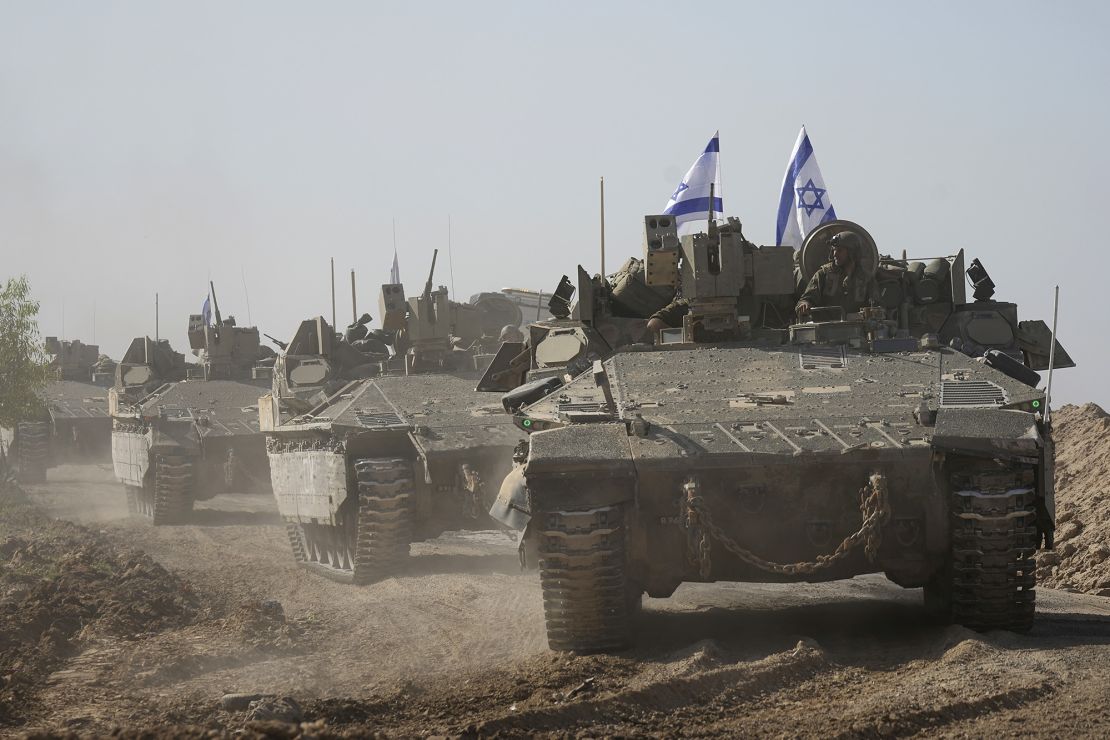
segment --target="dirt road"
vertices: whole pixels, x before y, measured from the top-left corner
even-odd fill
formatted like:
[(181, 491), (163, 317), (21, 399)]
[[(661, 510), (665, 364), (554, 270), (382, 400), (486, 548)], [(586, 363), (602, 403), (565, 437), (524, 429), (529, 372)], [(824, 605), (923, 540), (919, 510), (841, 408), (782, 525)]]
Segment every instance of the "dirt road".
[(360, 589), (332, 583), (296, 569), (270, 499), (231, 495), (205, 502), (191, 526), (157, 528), (127, 519), (124, 498), (106, 467), (52, 469), (48, 483), (31, 491), (34, 500), (55, 516), (83, 522), (118, 546), (141, 548), (187, 584), (196, 599), (198, 613), (185, 624), (153, 632), (78, 641), (79, 648), (35, 695), (24, 724), (11, 730), (106, 732), (119, 725), (133, 729), (168, 723), (229, 731), (250, 727), (248, 712), (221, 708), (220, 696), (234, 691), (295, 698), (303, 711), (304, 733), (468, 734), (664, 734), (787, 736), (1110, 736), (1110, 598), (1039, 589), (1039, 619), (1031, 634), (974, 633), (958, 627), (938, 627), (925, 621), (918, 591), (905, 591), (876, 576), (832, 584), (683, 586), (671, 600), (646, 599), (638, 648), (613, 656), (570, 657), (546, 651), (537, 578), (518, 569), (513, 542), (496, 532), (449, 536), (413, 547), (413, 568), (403, 576)]

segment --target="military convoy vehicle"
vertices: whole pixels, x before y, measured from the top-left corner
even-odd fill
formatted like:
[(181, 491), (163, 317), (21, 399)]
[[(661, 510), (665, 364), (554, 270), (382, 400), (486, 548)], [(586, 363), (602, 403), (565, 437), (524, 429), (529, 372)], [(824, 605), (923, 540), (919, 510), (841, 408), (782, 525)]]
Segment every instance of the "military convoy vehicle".
[(91, 462), (109, 458), (111, 423), (108, 415), (107, 388), (110, 384), (115, 363), (99, 353), (99, 347), (76, 340), (59, 340), (55, 337), (46, 337), (44, 348), (49, 359), (48, 370), (49, 379), (43, 393), (43, 402), (40, 418), (21, 422), (10, 432), (11, 448), (21, 480), (28, 482), (44, 482), (48, 467), (69, 462)]
[(481, 301), (472, 305), (450, 302), (446, 288), (433, 289), (431, 273), (421, 295), (406, 300), (403, 284), (382, 285), (380, 299), (382, 325), (361, 360), (350, 353), (361, 340), (337, 340), (324, 320), (304, 321), (276, 364), (273, 394), (261, 399), (260, 418), (267, 436), (272, 485), (280, 514), (286, 520), (294, 558), (306, 567), (339, 582), (363, 584), (397, 573), (407, 562), (410, 542), (432, 538), (447, 530), (486, 529), (498, 526), (486, 513), (496, 493), (495, 487), (512, 465), (512, 452), (522, 437), (495, 399), (474, 389), (498, 335), (489, 333), (505, 318), (502, 301), (486, 312)]
[(215, 323), (211, 325), (203, 314), (189, 317), (189, 344), (200, 362), (191, 365), (164, 340), (135, 339), (117, 368), (116, 383), (109, 393), (109, 408), (112, 419), (112, 455), (116, 477), (125, 485), (131, 512), (150, 519), (155, 525), (179, 523), (187, 519), (195, 501), (231, 491), (269, 493), (269, 474), (264, 437), (258, 432), (258, 397), (271, 382), (274, 351), (260, 345), (258, 329), (235, 326), (234, 317), (224, 320), (215, 301)]
[[(848, 230), (864, 242), (856, 267), (875, 277), (875, 299), (857, 313), (815, 308), (804, 323), (782, 310), (796, 299), (793, 249), (756, 246), (744, 238), (737, 222), (680, 238), (664, 216), (645, 218), (645, 283), (680, 290), (690, 307), (680, 327), (661, 330), (651, 343), (629, 344), (590, 364), (570, 382), (545, 387), (539, 400), (509, 393), (504, 401), (528, 439), (491, 512), (509, 526), (525, 527), (521, 556), (539, 568), (549, 644), (555, 650), (589, 651), (619, 649), (632, 641), (632, 621), (644, 593), (666, 598), (684, 581), (816, 582), (880, 572), (903, 587), (923, 587), (926, 607), (940, 618), (978, 629), (1028, 630), (1034, 618), (1034, 550), (1054, 537), (1053, 447), (1046, 393), (1036, 371), (1073, 365), (1043, 321), (1018, 321), (1016, 304), (993, 299), (994, 285), (978, 260), (965, 267), (963, 252), (920, 261), (881, 257), (871, 236), (858, 224), (835, 220), (812, 231), (797, 258), (804, 281), (828, 258), (831, 235)], [(965, 278), (975, 286), (973, 301), (965, 299)]]
[(47, 337), (45, 343), (47, 354), (52, 356), (51, 369), (54, 380), (47, 384), (46, 395), (52, 426), (50, 459), (52, 463), (104, 461), (110, 460), (111, 438), (111, 422), (108, 412), (107, 392), (113, 381), (116, 363), (101, 353), (97, 345), (87, 345), (77, 340), (70, 341)]

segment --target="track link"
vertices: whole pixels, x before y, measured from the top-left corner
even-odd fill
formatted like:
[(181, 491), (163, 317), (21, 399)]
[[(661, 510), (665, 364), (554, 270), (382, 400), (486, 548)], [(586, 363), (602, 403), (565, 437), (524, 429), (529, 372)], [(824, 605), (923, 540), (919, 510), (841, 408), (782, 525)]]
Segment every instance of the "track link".
[(933, 610), (955, 622), (976, 630), (1005, 629), (1015, 631), (1027, 631), (1032, 627), (1035, 613), (1035, 564), (1033, 556), (1037, 546), (1034, 478), (1032, 469), (1014, 468), (996, 472), (960, 472), (953, 475), (950, 505), (951, 527), (950, 557), (945, 569), (935, 582), (926, 588), (926, 600)]
[(155, 526), (183, 523), (193, 509), (194, 463), (190, 457), (182, 455), (160, 455), (155, 455), (154, 464), (153, 490), (147, 515)]
[(46, 422), (20, 422), (17, 427), (17, 433), (18, 443), (17, 447), (18, 481), (26, 483), (38, 483), (45, 482), (48, 465), (50, 437), (50, 425)]
[(289, 525), (290, 540), (298, 562), (332, 580), (345, 583), (368, 584), (397, 574), (408, 559), (413, 527), (413, 497), (414, 487), (411, 461), (403, 458), (362, 458), (353, 462), (355, 495), (349, 496), (340, 513), (340, 523), (336, 525), (303, 523)]
[(542, 525), (538, 547), (540, 574), (549, 647), (553, 650), (591, 652), (621, 649), (630, 643), (632, 618), (640, 603), (640, 591), (626, 577), (625, 527), (623, 506), (615, 505), (586, 510), (543, 512), (535, 523)]
[(397, 458), (364, 458), (356, 461), (354, 466), (358, 485), (358, 528), (355, 540), (355, 583), (368, 583), (392, 575), (404, 565), (409, 556), (409, 544), (412, 538), (413, 481), (411, 464), (408, 460)]

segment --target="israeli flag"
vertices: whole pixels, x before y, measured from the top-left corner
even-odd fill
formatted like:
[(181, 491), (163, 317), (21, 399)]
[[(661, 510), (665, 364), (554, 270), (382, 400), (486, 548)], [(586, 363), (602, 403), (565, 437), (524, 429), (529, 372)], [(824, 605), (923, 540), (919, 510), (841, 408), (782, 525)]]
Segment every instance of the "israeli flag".
[(776, 242), (778, 246), (791, 246), (799, 250), (807, 234), (817, 226), (837, 218), (818, 166), (808, 134), (803, 125), (789, 160), (782, 187), (777, 217)]
[(398, 258), (396, 249), (391, 269), (390, 282), (392, 284), (400, 284), (401, 280), (400, 281)]
[(714, 134), (703, 152), (696, 160), (672, 195), (663, 213), (674, 216), (679, 236), (699, 231), (703, 223), (708, 223), (710, 208), (710, 186), (713, 186), (713, 214), (720, 215), (723, 211), (723, 204), (719, 158), (719, 131)]
[(211, 326), (211, 317), (212, 315), (210, 303), (210, 296), (207, 296), (202, 306), (202, 319), (204, 323), (204, 326)]

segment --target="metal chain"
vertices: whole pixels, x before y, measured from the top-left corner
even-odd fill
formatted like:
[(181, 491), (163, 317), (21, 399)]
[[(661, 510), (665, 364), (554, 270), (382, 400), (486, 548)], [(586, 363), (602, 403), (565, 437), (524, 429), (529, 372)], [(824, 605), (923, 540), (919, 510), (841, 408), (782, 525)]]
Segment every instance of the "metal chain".
[(471, 519), (477, 519), (481, 513), (481, 499), (484, 483), (478, 471), (466, 462), (460, 466), (460, 477), (464, 494), (464, 511)]
[(224, 479), (225, 487), (230, 490), (234, 489), (236, 477), (237, 464), (237, 460), (233, 449), (228, 449), (227, 455), (224, 465)]
[(786, 575), (810, 574), (831, 566), (848, 556), (852, 550), (862, 544), (866, 555), (871, 562), (876, 559), (882, 538), (882, 528), (890, 519), (889, 499), (885, 475), (877, 472), (870, 475), (869, 484), (860, 489), (860, 507), (862, 522), (860, 529), (844, 539), (832, 553), (818, 556), (815, 560), (785, 564), (768, 561), (738, 544), (713, 522), (703, 498), (699, 495), (696, 480), (690, 479), (684, 485), (684, 511), (683, 522), (687, 529), (688, 557), (699, 566), (699, 573), (703, 579), (708, 578), (711, 567), (707, 533), (719, 542), (728, 551), (743, 561), (768, 572)]
[(699, 564), (699, 574), (702, 579), (708, 579), (712, 566), (710, 553), (711, 545), (708, 532), (703, 529), (703, 521), (707, 515), (701, 502), (701, 498), (697, 494), (697, 483), (693, 480), (688, 480), (683, 487), (685, 504), (682, 522), (687, 531), (687, 554), (690, 561)]

